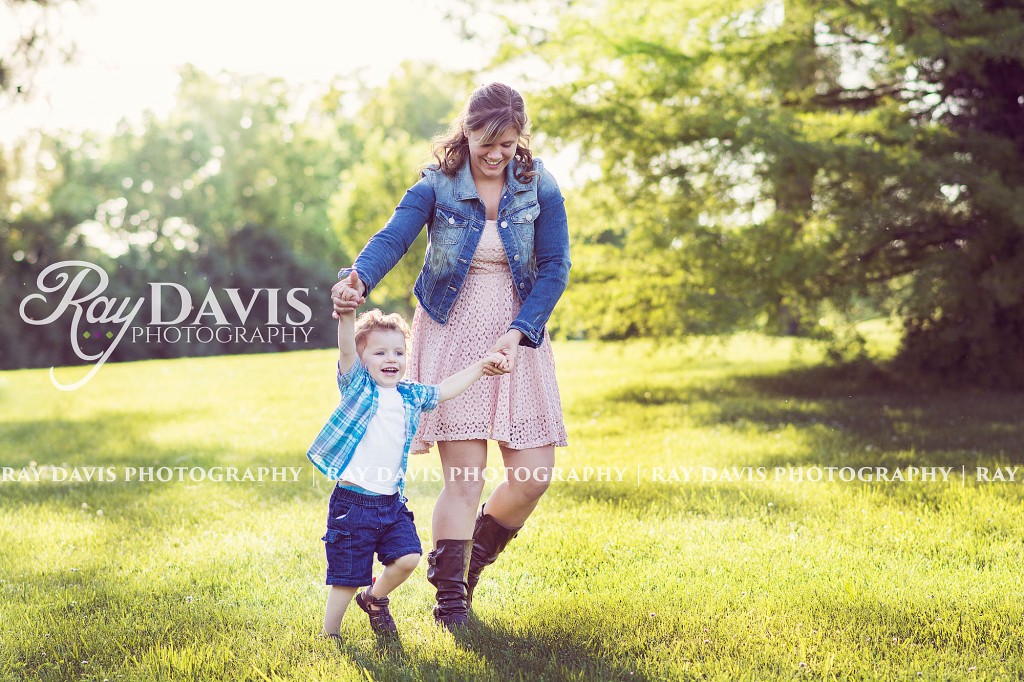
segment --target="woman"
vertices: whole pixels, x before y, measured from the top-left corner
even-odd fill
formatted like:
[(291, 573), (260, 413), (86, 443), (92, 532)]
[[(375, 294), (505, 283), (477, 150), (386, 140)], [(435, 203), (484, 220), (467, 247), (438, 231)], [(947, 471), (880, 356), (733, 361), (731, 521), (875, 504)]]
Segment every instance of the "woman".
[[(529, 150), (529, 122), (521, 95), (506, 85), (495, 83), (478, 88), (445, 134), (434, 139), (436, 163), (423, 170), (421, 180), (408, 190), (388, 223), (368, 241), (351, 269), (342, 270), (332, 292), (336, 312), (358, 305), (404, 255), (426, 223), (429, 239), (424, 264), (413, 289), (419, 304), (413, 318), (409, 375), (413, 381), (432, 384), (489, 352), (501, 352), (509, 359), (507, 372), (479, 381), (475, 387), (422, 420), (412, 448), (423, 453), (436, 441), (444, 474), (444, 487), (435, 506), (432, 523), (435, 550), (428, 554), (428, 579), (437, 589), (436, 621), (450, 629), (467, 624), (469, 604), (482, 569), (494, 561), (527, 520), (547, 488), (556, 448), (567, 444), (546, 322), (567, 284), (570, 261), (564, 200), (555, 181)], [(498, 441), (507, 475), (476, 514), (484, 484), (488, 440)], [(346, 302), (353, 287), (360, 297)], [(346, 277), (355, 269), (354, 287)]]

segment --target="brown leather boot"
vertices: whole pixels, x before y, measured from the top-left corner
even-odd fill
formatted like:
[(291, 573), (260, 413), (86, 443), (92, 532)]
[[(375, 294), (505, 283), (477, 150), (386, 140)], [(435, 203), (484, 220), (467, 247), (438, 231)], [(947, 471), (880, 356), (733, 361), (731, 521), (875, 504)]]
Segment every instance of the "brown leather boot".
[(473, 540), (442, 539), (436, 541), (434, 550), (428, 554), (427, 580), (436, 588), (436, 604), (433, 611), (435, 621), (450, 630), (468, 625), (467, 596), (467, 581), (466, 577), (472, 552)]
[(485, 513), (483, 504), (476, 520), (473, 536), (472, 554), (467, 577), (467, 608), (471, 606), (473, 592), (483, 569), (494, 562), (507, 545), (518, 533), (521, 528), (509, 528), (502, 525), (491, 516)]

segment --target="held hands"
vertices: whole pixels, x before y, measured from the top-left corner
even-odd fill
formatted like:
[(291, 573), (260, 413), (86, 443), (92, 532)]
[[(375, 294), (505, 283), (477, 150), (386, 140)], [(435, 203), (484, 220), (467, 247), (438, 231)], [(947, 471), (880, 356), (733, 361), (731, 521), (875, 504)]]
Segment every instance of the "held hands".
[[(524, 334), (515, 328), (510, 330), (498, 338), (489, 350), (487, 356), (481, 360), (483, 376), (496, 376), (512, 372), (515, 366), (520, 341)], [(331, 294), (333, 309), (332, 317), (338, 319), (341, 315), (353, 313), (365, 300), (364, 294), (366, 287), (360, 280), (357, 272), (353, 269), (348, 277), (339, 281), (332, 287)]]
[(491, 352), (486, 356), (476, 361), (459, 372), (448, 377), (439, 383), (440, 400), (445, 401), (456, 397), (460, 395), (482, 376), (494, 376), (505, 373), (508, 360), (501, 352)]
[(485, 364), (485, 375), (489, 376), (493, 376), (512, 372), (515, 366), (520, 341), (523, 336), (522, 332), (516, 329), (510, 329), (510, 330), (496, 340), (496, 341), (489, 350), (489, 354), (500, 353), (504, 359), (504, 364), (493, 364), (489, 365)]
[(503, 354), (499, 352), (492, 352), (481, 360), (483, 376), (497, 376), (509, 372), (509, 359)]
[(331, 294), (333, 309), (332, 317), (337, 320), (340, 315), (352, 313), (366, 300), (361, 292), (365, 292), (365, 286), (359, 279), (358, 274), (354, 269), (348, 277), (339, 281), (332, 287)]

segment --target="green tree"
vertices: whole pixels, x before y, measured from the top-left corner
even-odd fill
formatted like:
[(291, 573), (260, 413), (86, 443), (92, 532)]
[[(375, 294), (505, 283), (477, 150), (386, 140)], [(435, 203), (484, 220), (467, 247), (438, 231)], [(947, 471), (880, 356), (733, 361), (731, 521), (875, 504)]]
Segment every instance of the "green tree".
[[(122, 121), (114, 135), (37, 136), (6, 152), (7, 164), (21, 189), (6, 202), (0, 242), (0, 312), (16, 320), (20, 300), (33, 289), (39, 272), (54, 262), (75, 258), (94, 262), (113, 274), (107, 295), (138, 297), (154, 280), (184, 284), (197, 306), (209, 288), (309, 288), (319, 343), (334, 344), (327, 293), (339, 266), (350, 264), (369, 237), (384, 224), (407, 187), (418, 179), (418, 170), (431, 160), (429, 137), (451, 118), (456, 101), (468, 90), (464, 75), (447, 73), (436, 67), (407, 64), (381, 88), (352, 87), (340, 80), (326, 93), (311, 97), (278, 79), (228, 74), (209, 75), (190, 67), (184, 69), (177, 101), (168, 115), (146, 114), (141, 122)], [(66, 331), (18, 324), (0, 329), (0, 367), (75, 362), (67, 346)], [(411, 311), (413, 281), (423, 256), (425, 237), (421, 237), (408, 257), (374, 294), (374, 304)], [(278, 346), (206, 344), (120, 346), (113, 359), (270, 350)], [(259, 324), (267, 311), (259, 307), (248, 323)], [(342, 103), (358, 104), (355, 117)], [(16, 184), (8, 181), (0, 190), (6, 193)]]
[(312, 263), (343, 257), (329, 229), (326, 210), (340, 171), (351, 162), (351, 140), (345, 140), (345, 129), (321, 103), (303, 111), (293, 105), (299, 94), (282, 80), (260, 76), (208, 75), (192, 67), (185, 67), (176, 104), (164, 119), (149, 114), (140, 127), (124, 122), (110, 142), (101, 174), (80, 179), (104, 202), (125, 205), (114, 219), (105, 221), (102, 227), (123, 245), (137, 243), (159, 260), (161, 252), (185, 251), (193, 253), (222, 247), (239, 231), (252, 224), (279, 236), (301, 260)]
[[(62, 223), (67, 216), (50, 216), (44, 199), (41, 207), (23, 202), (24, 191), (12, 192), (13, 183), (24, 178), (30, 152), (27, 142), (23, 141), (0, 150), (0, 314), (6, 320), (17, 319), (17, 300), (13, 296), (21, 291), (22, 285), (42, 269), (38, 258), (57, 257), (66, 251), (61, 232), (68, 227)], [(74, 58), (74, 43), (60, 31), (60, 17), (74, 2), (62, 3), (49, 0), (3, 0), (0, 4), (0, 22), (2, 37), (10, 42), (0, 45), (0, 108), (34, 96), (33, 84), (38, 68), (56, 60), (68, 62)], [(0, 368), (26, 363), (36, 349), (45, 345), (46, 331), (37, 327), (16, 335), (14, 325), (8, 324), (0, 333)]]
[[(423, 152), (429, 143), (421, 139), (416, 141), (405, 131), (397, 131), (389, 134), (380, 129), (364, 140), (364, 150), (360, 161), (342, 173), (340, 187), (332, 202), (332, 220), (338, 240), (352, 261), (372, 235), (385, 225), (408, 187), (418, 180), (417, 169), (425, 163)], [(372, 291), (373, 304), (388, 309), (397, 308), (408, 314), (414, 307), (412, 288), (423, 261), (426, 245), (425, 230), (416, 240), (408, 253), (379, 285)]]
[(55, 57), (65, 62), (73, 60), (75, 50), (73, 42), (63, 35), (59, 27), (59, 18), (69, 5), (77, 4), (77, 0), (62, 2), (51, 0), (3, 0), (0, 4), (0, 21), (5, 27), (5, 34), (12, 37), (11, 44), (0, 46), (5, 51), (0, 53), (0, 104), (6, 104), (12, 100), (32, 96), (32, 83), (37, 69)]
[[(753, 326), (830, 338), (837, 353), (845, 347), (844, 325), (866, 306), (901, 315), (907, 325), (900, 366), (959, 380), (1024, 386), (1024, 359), (1018, 351), (1024, 320), (1024, 225), (1019, 209), (1024, 193), (1024, 6), (1005, 0), (846, 0), (842, 2), (725, 0), (688, 3), (611, 1), (573, 4), (548, 25), (514, 31), (505, 46), (504, 59), (527, 55), (545, 60), (558, 84), (531, 98), (532, 115), (550, 136), (582, 146), (585, 161), (600, 169), (599, 194), (616, 198), (614, 238), (599, 229), (575, 234), (578, 255), (615, 244), (633, 305), (622, 304), (624, 334), (679, 330), (695, 332)], [(607, 256), (603, 265), (585, 273), (574, 267), (574, 284), (610, 276)], [(657, 326), (645, 322), (653, 304), (668, 309)]]
[[(383, 86), (367, 90), (362, 94), (364, 103), (352, 121), (358, 133), (359, 160), (342, 173), (339, 190), (332, 200), (331, 221), (339, 243), (354, 258), (373, 234), (384, 226), (407, 189), (419, 179), (419, 170), (432, 161), (430, 140), (453, 117), (469, 85), (464, 75), (449, 73), (434, 65), (405, 63)], [(422, 266), (426, 245), (426, 233), (424, 229), (408, 253), (371, 294), (373, 305), (400, 310), (408, 315), (414, 310), (413, 283)]]
[[(175, 107), (163, 118), (148, 113), (140, 123), (122, 122), (113, 136), (37, 136), (25, 142), (35, 153), (9, 153), (19, 185), (36, 189), (12, 202), (4, 222), (0, 279), (5, 309), (16, 320), (19, 301), (34, 288), (37, 274), (52, 263), (73, 258), (88, 260), (115, 274), (107, 295), (140, 296), (152, 281), (172, 281), (186, 286), (197, 306), (209, 288), (310, 288), (315, 326), (331, 326), (326, 290), (333, 282), (338, 263), (349, 260), (330, 228), (327, 211), (340, 171), (351, 162), (354, 134), (337, 107), (322, 99), (300, 110), (292, 103), (300, 99), (294, 89), (281, 81), (258, 76), (208, 75), (187, 67)], [(4, 349), (0, 362), (7, 367), (75, 360), (67, 349), (66, 331), (18, 324), (1, 331)], [(268, 345), (229, 346), (212, 343), (171, 346), (121, 344), (114, 359), (141, 357), (267, 350)], [(26, 344), (25, 337), (49, 332), (55, 336)], [(333, 344), (331, 333), (323, 333), (317, 341)], [(252, 325), (263, 321), (258, 314), (249, 318)], [(265, 306), (256, 310), (267, 317)]]

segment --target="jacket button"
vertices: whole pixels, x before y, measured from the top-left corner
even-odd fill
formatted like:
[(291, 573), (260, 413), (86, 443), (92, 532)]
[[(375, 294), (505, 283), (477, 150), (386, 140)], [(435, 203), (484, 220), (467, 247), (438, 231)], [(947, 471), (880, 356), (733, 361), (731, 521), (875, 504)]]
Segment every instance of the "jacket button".
[(513, 260), (518, 261), (520, 260), (520, 258), (518, 254), (516, 254), (513, 256)]
[(531, 221), (533, 219), (531, 214), (527, 214), (526, 213), (525, 218), (527, 221)]
[(454, 224), (455, 222), (454, 218), (453, 217), (449, 217), (448, 219), (448, 223), (450, 224)]
[(500, 226), (503, 228), (507, 228), (508, 226), (508, 222), (506, 221), (502, 221)]
[(448, 286), (449, 290), (454, 291), (452, 292), (456, 291), (455, 287), (451, 286)]
[(519, 283), (518, 287), (521, 289), (524, 288), (524, 284), (523, 283)]

